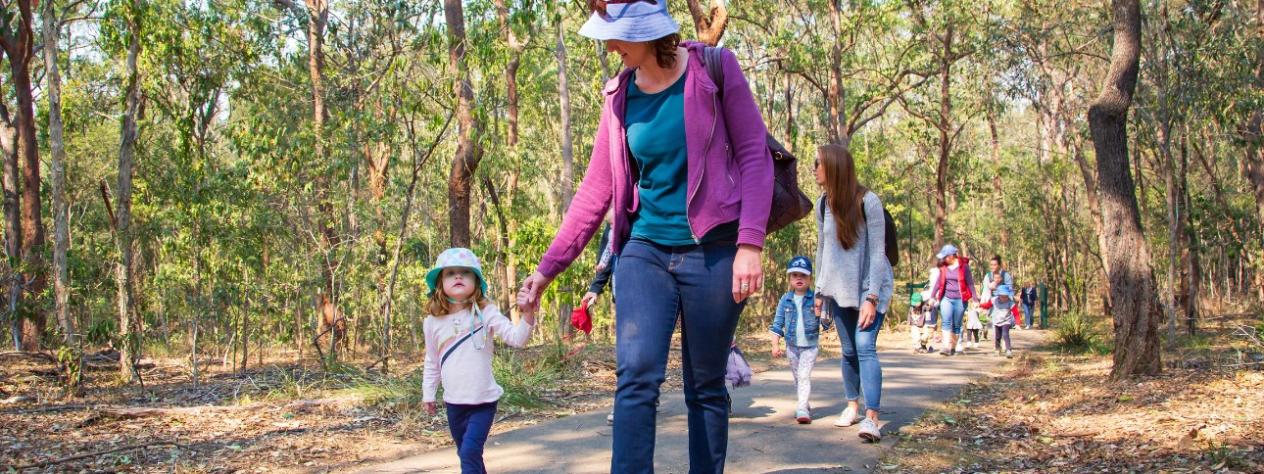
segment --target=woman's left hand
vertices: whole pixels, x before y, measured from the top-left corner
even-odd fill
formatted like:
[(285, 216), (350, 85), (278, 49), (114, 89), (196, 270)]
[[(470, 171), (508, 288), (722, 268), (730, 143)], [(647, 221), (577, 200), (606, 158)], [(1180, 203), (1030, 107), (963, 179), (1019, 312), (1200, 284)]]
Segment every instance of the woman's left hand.
[(867, 329), (873, 324), (876, 318), (876, 306), (873, 302), (866, 300), (862, 304), (859, 311), (858, 328), (862, 330)]
[(763, 276), (761, 264), (761, 249), (751, 245), (739, 245), (733, 264), (732, 291), (735, 302), (741, 302), (754, 293), (761, 290), (763, 283)]

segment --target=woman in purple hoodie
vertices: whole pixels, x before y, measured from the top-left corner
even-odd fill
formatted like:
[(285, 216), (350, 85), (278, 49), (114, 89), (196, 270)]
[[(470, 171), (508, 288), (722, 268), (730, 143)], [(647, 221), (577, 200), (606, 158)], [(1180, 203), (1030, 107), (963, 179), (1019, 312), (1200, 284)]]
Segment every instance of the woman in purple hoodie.
[(606, 42), (607, 51), (618, 54), (626, 68), (605, 86), (605, 100), (588, 168), (558, 233), (533, 274), (524, 283), (517, 298), (523, 309), (535, 309), (546, 286), (571, 264), (597, 230), (607, 209), (613, 206), (611, 242), (620, 259), (614, 279), (616, 287), (617, 388), (615, 398), (612, 472), (652, 472), (655, 435), (655, 405), (665, 373), (672, 336), (680, 313), (691, 472), (723, 472), (726, 454), (728, 423), (727, 393), (724, 378), (730, 343), (746, 298), (763, 287), (760, 261), (773, 188), (772, 160), (767, 150), (765, 123), (733, 53), (721, 51), (724, 90), (708, 76), (702, 43), (680, 43), (679, 28), (662, 0), (588, 1), (593, 13), (579, 34)]

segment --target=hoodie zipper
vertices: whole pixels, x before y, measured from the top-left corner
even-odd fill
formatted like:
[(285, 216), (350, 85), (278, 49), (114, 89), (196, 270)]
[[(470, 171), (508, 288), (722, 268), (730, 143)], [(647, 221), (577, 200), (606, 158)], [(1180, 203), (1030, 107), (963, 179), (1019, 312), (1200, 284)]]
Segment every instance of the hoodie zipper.
[(713, 121), (707, 138), (705, 142), (702, 158), (703, 162), (698, 180), (699, 184), (687, 198), (686, 203), (686, 216), (692, 236), (696, 244), (701, 244), (700, 238), (693, 227), (693, 223), (688, 218), (688, 213), (692, 200), (702, 185), (702, 179), (705, 175), (706, 163), (706, 157), (710, 147), (718, 121), (718, 97), (712, 93), (713, 105)]

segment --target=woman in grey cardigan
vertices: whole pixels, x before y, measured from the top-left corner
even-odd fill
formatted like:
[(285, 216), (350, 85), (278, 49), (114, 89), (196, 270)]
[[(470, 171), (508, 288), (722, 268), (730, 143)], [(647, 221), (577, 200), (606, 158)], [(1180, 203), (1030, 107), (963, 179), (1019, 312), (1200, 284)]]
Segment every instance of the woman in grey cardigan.
[(842, 370), (847, 406), (834, 426), (846, 427), (856, 423), (859, 410), (858, 401), (863, 390), (867, 415), (860, 420), (859, 437), (871, 442), (880, 441), (879, 416), (882, 376), (876, 349), (876, 340), (893, 292), (893, 278), (891, 266), (885, 254), (885, 225), (883, 207), (879, 197), (857, 182), (853, 158), (844, 145), (831, 144), (820, 147), (815, 167), (816, 181), (825, 191), (817, 207), (818, 235), (816, 301), (818, 314), (828, 314), (838, 327), (843, 351)]

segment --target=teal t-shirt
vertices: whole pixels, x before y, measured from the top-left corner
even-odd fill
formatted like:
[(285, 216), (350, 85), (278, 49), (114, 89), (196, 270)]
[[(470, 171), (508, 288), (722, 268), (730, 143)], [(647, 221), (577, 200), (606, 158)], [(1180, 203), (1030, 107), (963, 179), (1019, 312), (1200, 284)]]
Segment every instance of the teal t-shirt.
[(687, 183), (687, 154), (684, 115), (684, 76), (662, 92), (647, 94), (638, 88), (634, 80), (630, 83), (626, 102), (625, 123), (628, 144), (638, 170), (639, 209), (632, 226), (631, 237), (671, 246), (697, 244), (688, 223), (686, 205)]

